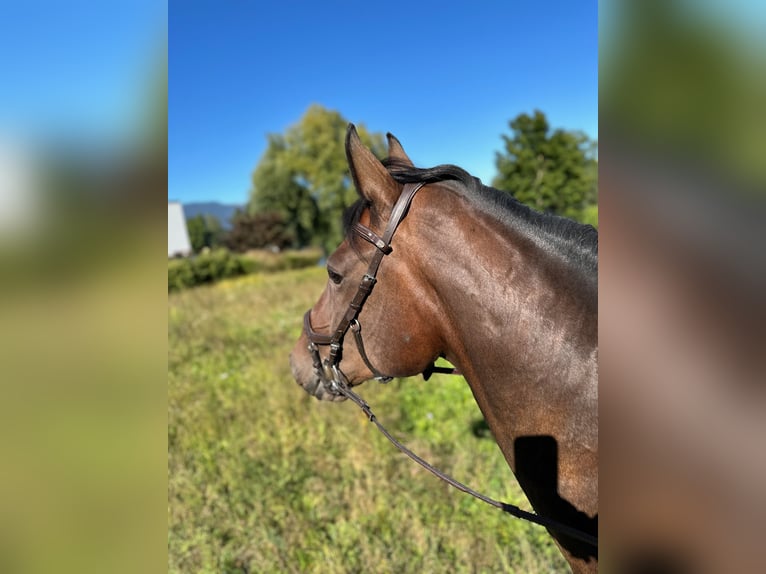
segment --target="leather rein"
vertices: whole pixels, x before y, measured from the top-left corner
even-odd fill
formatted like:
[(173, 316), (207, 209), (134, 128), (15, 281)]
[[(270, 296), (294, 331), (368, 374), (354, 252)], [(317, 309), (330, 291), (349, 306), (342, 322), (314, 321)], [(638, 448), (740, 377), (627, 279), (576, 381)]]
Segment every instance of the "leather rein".
[[(393, 251), (390, 243), (399, 224), (406, 214), (414, 196), (425, 184), (405, 184), (401, 194), (394, 207), (382, 237), (359, 222), (352, 229), (377, 249), (371, 260), (354, 297), (332, 335), (325, 335), (315, 332), (311, 325), (311, 308), (304, 314), (304, 330), (309, 340), (308, 349), (312, 356), (314, 369), (327, 389), (336, 396), (344, 396), (356, 404), (387, 439), (408, 457), (436, 476), (459, 490), (472, 496), (513, 516), (548, 528), (597, 548), (598, 544), (597, 537), (549, 518), (525, 511), (517, 506), (496, 500), (480, 493), (440, 471), (414, 453), (392, 436), (378, 420), (368, 403), (351, 390), (351, 386), (339, 365), (342, 358), (343, 341), (349, 329), (353, 332), (360, 356), (377, 381), (387, 383), (394, 378), (383, 374), (372, 365), (365, 351), (358, 316), (366, 300), (377, 281), (376, 276), (383, 257)], [(432, 364), (422, 373), (425, 381), (434, 373), (460, 374), (456, 369)], [(329, 357), (322, 360), (317, 346), (329, 346)]]

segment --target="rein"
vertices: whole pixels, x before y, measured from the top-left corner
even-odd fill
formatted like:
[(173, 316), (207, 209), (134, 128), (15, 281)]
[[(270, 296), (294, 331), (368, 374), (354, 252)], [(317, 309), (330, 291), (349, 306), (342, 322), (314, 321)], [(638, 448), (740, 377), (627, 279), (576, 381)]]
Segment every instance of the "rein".
[[(353, 332), (360, 356), (373, 375), (374, 379), (385, 384), (394, 378), (383, 374), (372, 365), (365, 351), (358, 316), (375, 283), (378, 270), (384, 256), (392, 252), (390, 242), (400, 222), (405, 216), (415, 194), (423, 187), (424, 183), (416, 184), (405, 184), (401, 194), (394, 206), (386, 228), (382, 237), (358, 222), (353, 230), (377, 249), (371, 260), (355, 295), (332, 335), (319, 334), (312, 328), (309, 309), (304, 316), (304, 330), (309, 341), (308, 349), (312, 356), (314, 370), (331, 393), (344, 396), (354, 402), (389, 441), (411, 459), (436, 476), (459, 490), (472, 496), (513, 516), (559, 532), (596, 548), (598, 544), (597, 537), (572, 527), (521, 509), (514, 505), (493, 499), (474, 490), (440, 471), (414, 453), (392, 436), (378, 420), (368, 404), (358, 395), (351, 390), (347, 377), (343, 374), (339, 366), (342, 356), (343, 341), (349, 329)], [(433, 373), (460, 374), (456, 369), (437, 366), (432, 364), (422, 374), (426, 381)], [(322, 360), (317, 346), (329, 346), (329, 357)]]
[(409, 449), (392, 436), (389, 432), (378, 420), (368, 403), (350, 389), (345, 383), (337, 384), (333, 381), (337, 391), (355, 403), (378, 429), (394, 446), (411, 459), (434, 475), (457, 489), (474, 497), (513, 516), (554, 530), (597, 548), (598, 544), (597, 537), (549, 518), (531, 513), (511, 504), (493, 499), (476, 491), (434, 467)]

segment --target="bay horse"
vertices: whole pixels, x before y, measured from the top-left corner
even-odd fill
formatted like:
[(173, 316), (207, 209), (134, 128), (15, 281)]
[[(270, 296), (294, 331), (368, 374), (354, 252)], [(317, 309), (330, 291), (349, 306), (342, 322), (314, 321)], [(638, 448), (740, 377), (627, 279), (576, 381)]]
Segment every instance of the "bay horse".
[[(487, 187), (457, 166), (445, 165), (427, 169), (416, 169), (397, 139), (388, 133), (389, 157), (383, 163), (361, 142), (353, 125), (349, 125), (345, 145), (351, 176), (360, 198), (344, 215), (346, 238), (327, 260), (328, 282), (319, 300), (304, 316), (304, 331), (290, 355), (291, 370), (298, 384), (319, 400), (345, 400), (336, 385), (354, 386), (373, 378), (383, 381), (430, 372), (437, 357), (447, 358), (465, 378), (502, 453), (536, 513), (596, 536), (598, 519), (598, 280), (598, 233), (593, 227), (534, 211), (506, 193)], [(549, 528), (549, 532), (575, 573), (598, 571), (597, 548)], [(343, 343), (350, 329), (357, 345)]]

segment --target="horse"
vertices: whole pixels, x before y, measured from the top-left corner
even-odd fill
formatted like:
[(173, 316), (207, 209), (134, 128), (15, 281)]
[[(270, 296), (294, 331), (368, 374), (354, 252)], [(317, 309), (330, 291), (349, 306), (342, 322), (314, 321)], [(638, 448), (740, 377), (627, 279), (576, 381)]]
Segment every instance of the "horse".
[[(360, 198), (344, 215), (345, 239), (327, 259), (328, 283), (316, 304), (304, 315), (304, 329), (289, 357), (295, 382), (319, 400), (345, 401), (338, 385), (355, 386), (373, 378), (382, 381), (432, 372), (435, 359), (445, 358), (462, 373), (506, 461), (533, 508), (540, 515), (597, 536), (598, 513), (598, 232), (591, 226), (532, 210), (508, 194), (484, 185), (461, 168), (448, 164), (422, 170), (414, 166), (397, 138), (388, 133), (389, 158), (381, 161), (362, 143), (353, 125), (348, 125), (345, 146), (351, 177)], [(549, 531), (574, 573), (598, 571), (597, 548), (549, 527)], [(343, 345), (350, 329), (357, 345)]]

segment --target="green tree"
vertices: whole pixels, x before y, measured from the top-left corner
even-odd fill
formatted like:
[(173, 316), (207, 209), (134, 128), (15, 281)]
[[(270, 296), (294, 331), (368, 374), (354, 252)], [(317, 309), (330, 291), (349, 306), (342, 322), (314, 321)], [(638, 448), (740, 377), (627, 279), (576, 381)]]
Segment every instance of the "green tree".
[(206, 228), (204, 219), (202, 215), (198, 215), (187, 220), (187, 229), (191, 245), (194, 252), (199, 252), (202, 248), (206, 246)]
[(223, 233), (222, 227), (216, 216), (200, 214), (187, 220), (187, 228), (192, 248), (196, 253), (205, 247), (212, 248), (220, 245)]
[(233, 251), (245, 252), (250, 249), (271, 248), (282, 249), (295, 243), (294, 238), (290, 233), (283, 216), (276, 212), (262, 212), (254, 214), (238, 211), (233, 218), (233, 226), (224, 239), (224, 244)]
[(511, 136), (503, 135), (505, 151), (496, 153), (496, 165), (498, 174), (493, 181), (493, 186), (510, 193), (520, 201), (539, 211), (549, 212), (581, 220), (586, 209), (597, 204), (598, 171), (597, 166), (597, 144), (582, 133), (558, 129), (552, 131), (544, 114), (537, 110), (531, 115), (522, 113), (510, 122)]
[[(283, 134), (271, 134), (268, 138), (268, 147), (253, 173), (249, 204), (247, 208), (250, 213), (275, 212), (283, 216), (287, 227), (297, 246), (312, 244), (331, 250), (342, 240), (341, 218), (343, 211), (358, 198), (351, 181), (344, 149), (345, 134), (348, 122), (339, 112), (313, 104), (297, 124), (291, 127)], [(363, 125), (356, 125), (361, 138), (380, 158), (386, 155), (386, 148), (382, 134), (368, 132)]]
[(319, 207), (309, 188), (301, 183), (301, 176), (294, 164), (294, 159), (288, 149), (283, 135), (270, 134), (268, 146), (253, 176), (253, 188), (247, 210), (252, 215), (260, 213), (278, 213), (282, 216), (288, 231), (295, 239), (296, 246), (301, 247), (311, 243), (312, 237), (320, 231), (321, 223)]
[(207, 247), (213, 248), (221, 246), (225, 232), (219, 220), (216, 216), (209, 214), (204, 214), (204, 220), (207, 233)]

